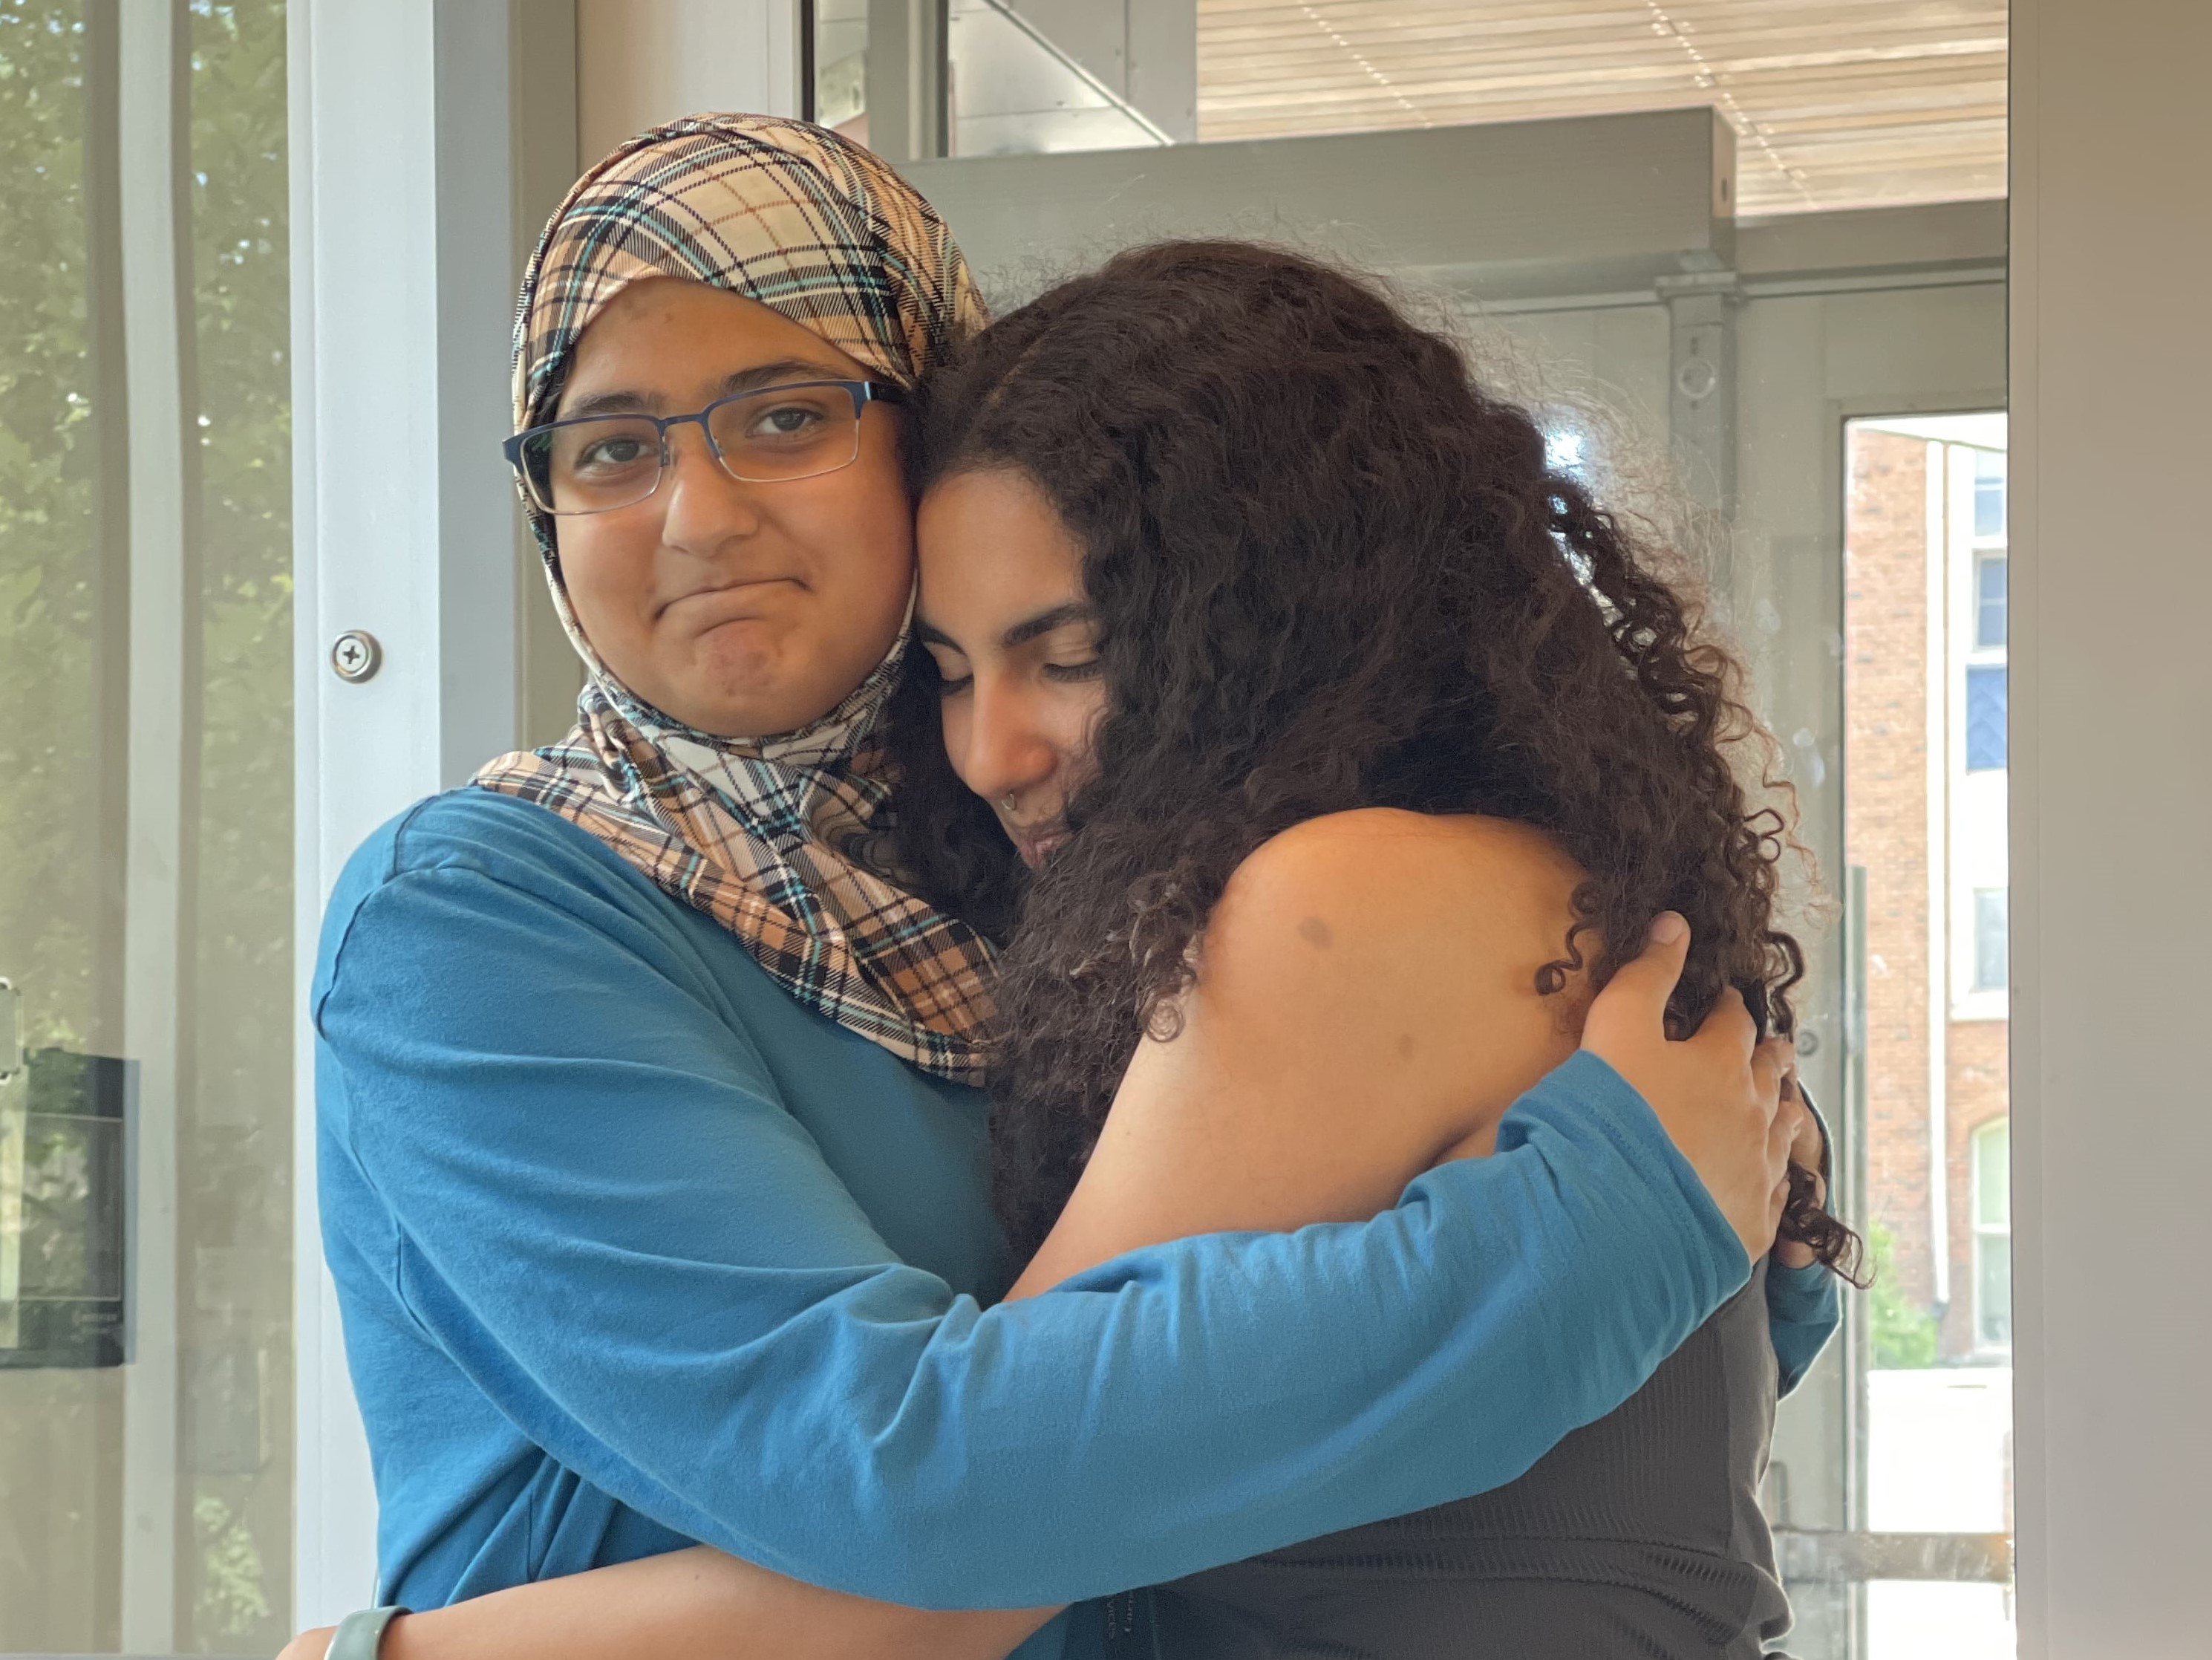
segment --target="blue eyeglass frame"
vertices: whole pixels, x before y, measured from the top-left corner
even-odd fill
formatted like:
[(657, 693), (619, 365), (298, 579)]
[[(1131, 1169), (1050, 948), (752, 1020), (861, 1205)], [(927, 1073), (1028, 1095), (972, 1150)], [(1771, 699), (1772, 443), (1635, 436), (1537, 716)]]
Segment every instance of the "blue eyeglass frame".
[[(537, 502), (523, 452), (529, 442), (564, 428), (620, 420), (649, 423), (656, 428), (660, 455), (660, 471), (653, 489), (636, 501), (651, 500), (671, 464), (670, 429), (685, 424), (699, 424), (710, 455), (728, 477), (744, 483), (798, 482), (794, 479), (750, 479), (732, 471), (709, 425), (713, 415), (722, 407), (778, 393), (834, 386), (842, 388), (851, 397), (856, 424), (870, 403), (900, 405), (908, 401), (907, 391), (896, 384), (870, 380), (822, 380), (785, 383), (732, 393), (712, 402), (697, 412), (663, 417), (642, 414), (605, 414), (576, 417), (539, 424), (515, 434), (502, 443), (502, 452), (515, 471), (525, 496), (532, 507), (554, 516), (582, 516), (620, 508), (600, 508), (562, 515)], [(837, 466), (801, 477), (821, 477), (852, 464), (849, 459)]]

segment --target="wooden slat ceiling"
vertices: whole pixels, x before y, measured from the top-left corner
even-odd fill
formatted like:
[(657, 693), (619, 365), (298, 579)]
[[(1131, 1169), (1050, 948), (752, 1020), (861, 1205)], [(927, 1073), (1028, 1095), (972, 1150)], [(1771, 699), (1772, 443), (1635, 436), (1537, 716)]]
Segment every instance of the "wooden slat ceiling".
[(2006, 6), (1999, 0), (1198, 0), (1200, 137), (1214, 140), (1546, 118), (1712, 103), (1729, 116), (1738, 133), (1739, 212), (1748, 216), (2002, 196), (2005, 189)]

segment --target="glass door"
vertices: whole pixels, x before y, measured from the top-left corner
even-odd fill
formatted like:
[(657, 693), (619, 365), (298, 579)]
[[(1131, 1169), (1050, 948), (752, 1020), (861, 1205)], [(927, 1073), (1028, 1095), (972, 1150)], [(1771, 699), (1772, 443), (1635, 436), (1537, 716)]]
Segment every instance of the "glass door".
[(2013, 1522), (2008, 1091), (2007, 417), (1994, 412), (1857, 418), (1846, 433), (1846, 850), (1862, 915), (1863, 1205), (1878, 1276), (1869, 1299), (1861, 1432), (1868, 1527), (1890, 1535), (1928, 1536), (1924, 1548), (1987, 1570), (1978, 1578), (1869, 1584), (1864, 1596), (1869, 1653), (1878, 1660), (2011, 1655), (2014, 1651), (2011, 1589), (2002, 1575)]
[[(2002, 440), (1947, 438), (1940, 502), (1966, 540), (1943, 556), (1942, 626), (1877, 654), (1886, 673), (1938, 679), (1956, 719), (1932, 751), (1960, 773), (1936, 845), (1944, 885), (1896, 900), (1894, 869), (1865, 865), (1861, 680), (1857, 602), (1846, 607), (1846, 503), (1860, 489), (1845, 428), (1864, 415), (2001, 409), (2005, 383), (2004, 21), (2001, 8), (1963, 8), (1936, 24), (1850, 4), (1676, 3), (1624, 10), (1580, 0), (1500, 9), (1468, 0), (1138, 0), (1104, 9), (1054, 0), (952, 0), (922, 29), (908, 1), (815, 4), (814, 108), (899, 164), (941, 210), (1000, 307), (1124, 244), (1171, 234), (1255, 235), (1298, 243), (1385, 273), (1432, 315), (1458, 321), (1484, 374), (1540, 411), (1558, 458), (1697, 558), (1778, 738), (1818, 872), (1797, 895), (1810, 974), (1800, 994), (1803, 1068), (1838, 1133), (1839, 1203), (1887, 1253), (1879, 1285), (1780, 1415), (1766, 1501), (1798, 1619), (1789, 1649), (1807, 1660), (1902, 1660), (1922, 1652), (2009, 1653), (2002, 1292), (2009, 1265), (2002, 1098), (2003, 958), (2002, 791), (1978, 761), (2002, 734), (2002, 531), (1990, 529)], [(1883, 905), (1917, 904), (1948, 942), (1920, 1001), (1963, 1025), (1947, 1049), (1958, 1114), (1931, 1117), (1923, 1053), (1918, 1097), (1899, 1096), (1881, 1022), (1896, 991)], [(1945, 1209), (1911, 1208), (1902, 1159)], [(1929, 1276), (1939, 1255), (1954, 1286), (1941, 1309)], [(869, 96), (898, 99), (897, 120), (868, 121)], [(1899, 1343), (1939, 1363), (1898, 1365)]]
[(0, 12), (0, 1652), (270, 1653), (289, 1633), (291, 1510), (292, 775), (285, 26), (281, 0), (8, 0)]

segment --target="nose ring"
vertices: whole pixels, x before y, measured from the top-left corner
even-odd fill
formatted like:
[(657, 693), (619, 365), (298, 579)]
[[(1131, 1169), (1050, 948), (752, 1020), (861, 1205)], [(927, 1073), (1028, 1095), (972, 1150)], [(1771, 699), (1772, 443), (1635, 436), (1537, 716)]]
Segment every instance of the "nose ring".
[(1006, 812), (1010, 813), (1015, 811), (1017, 806), (1016, 798), (1013, 794), (1009, 794), (1001, 798), (1000, 805)]

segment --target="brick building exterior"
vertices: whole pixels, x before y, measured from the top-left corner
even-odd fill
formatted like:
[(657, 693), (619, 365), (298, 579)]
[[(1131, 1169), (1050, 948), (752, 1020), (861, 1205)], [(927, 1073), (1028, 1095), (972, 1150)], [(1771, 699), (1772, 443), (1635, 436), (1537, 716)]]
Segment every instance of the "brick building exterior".
[[(1856, 424), (1850, 435), (1845, 571), (1846, 859), (1866, 868), (1866, 986), (1869, 1219), (1892, 1236), (1889, 1281), (1904, 1304), (1936, 1316), (1942, 1359), (1993, 1358), (1988, 1331), (1978, 1329), (1973, 1133), (2007, 1113), (2006, 1020), (1990, 1017), (1992, 998), (1954, 998), (1962, 975), (1954, 953), (1977, 944), (1960, 937), (1959, 873), (1953, 871), (1953, 775), (1960, 763), (1958, 698), (1965, 680), (1947, 643), (1960, 636), (1948, 611), (1972, 592), (1958, 572), (1929, 564), (1974, 557), (1972, 541), (1953, 521), (1973, 512), (1972, 453), (1919, 435)], [(1939, 1133), (1943, 1145), (1942, 1207), (1949, 1297), (1939, 1305), (1930, 1136)], [(1942, 1042), (1941, 1096), (1931, 1128), (1931, 1089), (1937, 1080), (1931, 1037)]]

